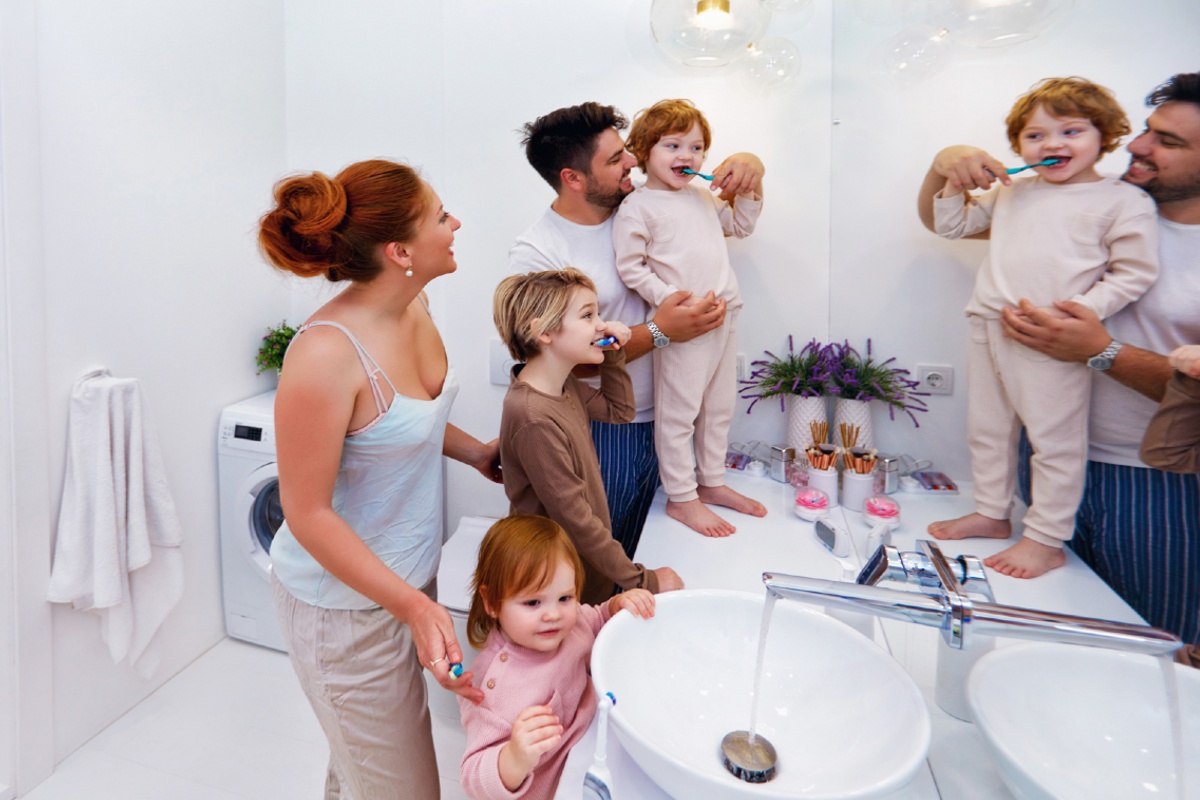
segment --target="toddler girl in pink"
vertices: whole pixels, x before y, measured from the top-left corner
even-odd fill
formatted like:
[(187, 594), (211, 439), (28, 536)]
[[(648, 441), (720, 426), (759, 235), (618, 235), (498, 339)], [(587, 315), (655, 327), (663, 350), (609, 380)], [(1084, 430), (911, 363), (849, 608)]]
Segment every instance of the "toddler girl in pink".
[(592, 647), (598, 631), (622, 607), (640, 618), (654, 614), (654, 595), (645, 589), (630, 589), (597, 607), (578, 603), (583, 580), (582, 563), (569, 537), (556, 522), (540, 516), (511, 516), (493, 524), (481, 544), (468, 623), (469, 641), (482, 649), (471, 666), (485, 699), (479, 704), (459, 702), (467, 737), (467, 746), (460, 770), (460, 785), (475, 800), (502, 798), (548, 799), (554, 796), (570, 747), (583, 736), (595, 712), (597, 703), (588, 669)]

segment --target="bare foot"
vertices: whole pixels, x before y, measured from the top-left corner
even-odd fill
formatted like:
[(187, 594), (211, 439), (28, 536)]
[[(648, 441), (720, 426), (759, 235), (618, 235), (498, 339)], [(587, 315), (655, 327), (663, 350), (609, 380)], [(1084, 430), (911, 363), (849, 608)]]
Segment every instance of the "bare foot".
[(762, 517), (767, 514), (767, 509), (763, 504), (739, 493), (725, 485), (708, 487), (699, 485), (698, 490), (699, 499), (705, 504), (720, 505), (751, 516)]
[(1063, 549), (1046, 545), (1023, 536), (1016, 544), (985, 560), (984, 564), (1002, 574), (1018, 578), (1035, 578), (1053, 569), (1063, 566), (1066, 560)]
[(956, 519), (931, 523), (928, 527), (928, 531), (934, 538), (944, 540), (955, 540), (969, 538), (1008, 538), (1012, 531), (1010, 521), (1006, 519), (1002, 520), (993, 519), (977, 513), (973, 513)]
[(668, 500), (666, 509), (667, 515), (707, 537), (723, 537), (728, 536), (735, 532), (736, 528), (713, 512), (699, 498), (690, 501), (678, 502)]

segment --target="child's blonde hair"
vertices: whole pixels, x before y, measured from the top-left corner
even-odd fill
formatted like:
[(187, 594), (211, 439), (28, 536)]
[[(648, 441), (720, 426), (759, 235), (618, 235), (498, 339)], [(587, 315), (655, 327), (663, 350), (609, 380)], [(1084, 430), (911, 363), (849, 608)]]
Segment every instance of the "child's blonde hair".
[(488, 611), (488, 605), (496, 614), (504, 601), (523, 592), (540, 590), (552, 580), (559, 561), (564, 560), (574, 569), (576, 598), (581, 594), (583, 583), (583, 566), (574, 545), (562, 527), (546, 517), (529, 515), (514, 515), (498, 521), (487, 532), (480, 546), (477, 566), (472, 581), (472, 599), (468, 619), (468, 639), (474, 647), (481, 648), (497, 621)]
[(493, 308), (494, 322), (501, 339), (515, 360), (525, 362), (540, 352), (539, 335), (559, 329), (576, 289), (585, 288), (595, 292), (595, 285), (584, 273), (571, 267), (560, 270), (550, 270), (510, 276), (502, 281), (495, 290)]
[(626, 147), (637, 159), (639, 168), (645, 172), (650, 151), (659, 140), (667, 135), (687, 133), (694, 124), (698, 125), (702, 134), (705, 152), (709, 149), (711, 142), (711, 131), (705, 116), (687, 99), (669, 99), (658, 102), (649, 108), (639, 111), (635, 117), (626, 142)]
[(1088, 119), (1098, 130), (1101, 136), (1101, 153), (1109, 153), (1117, 148), (1122, 137), (1130, 133), (1131, 129), (1126, 115), (1109, 89), (1079, 77), (1045, 78), (1017, 100), (1006, 119), (1007, 135), (1014, 152), (1020, 154), (1020, 133), (1037, 107), (1042, 104), (1051, 115), (1058, 117), (1074, 116)]

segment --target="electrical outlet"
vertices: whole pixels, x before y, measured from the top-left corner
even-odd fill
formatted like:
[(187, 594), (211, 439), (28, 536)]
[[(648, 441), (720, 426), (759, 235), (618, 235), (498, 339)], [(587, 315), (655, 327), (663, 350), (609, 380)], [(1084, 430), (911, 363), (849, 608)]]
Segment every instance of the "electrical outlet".
[(917, 364), (917, 379), (919, 383), (915, 391), (926, 392), (933, 395), (949, 395), (953, 394), (954, 376), (953, 366), (945, 365)]
[(738, 380), (748, 380), (748, 365), (746, 355), (743, 353), (737, 353), (736, 360), (736, 376)]
[(511, 371), (516, 362), (511, 356), (503, 342), (495, 339), (489, 342), (490, 347), (489, 354), (489, 375), (490, 383), (496, 385), (509, 386)]

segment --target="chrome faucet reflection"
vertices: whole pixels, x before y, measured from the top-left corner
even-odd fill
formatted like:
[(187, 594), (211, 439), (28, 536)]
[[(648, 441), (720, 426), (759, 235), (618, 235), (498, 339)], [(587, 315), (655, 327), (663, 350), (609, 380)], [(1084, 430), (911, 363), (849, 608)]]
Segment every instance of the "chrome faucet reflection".
[[(939, 628), (946, 643), (953, 648), (966, 648), (975, 634), (1085, 645), (1153, 655), (1170, 653), (1183, 646), (1179, 638), (1158, 628), (996, 604), (981, 561), (973, 556), (946, 557), (934, 541), (918, 540), (919, 552), (901, 552), (889, 545), (879, 547), (866, 562), (854, 584), (843, 582), (763, 572), (763, 584), (775, 596)], [(886, 581), (918, 585), (920, 592), (891, 589), (877, 585)]]

